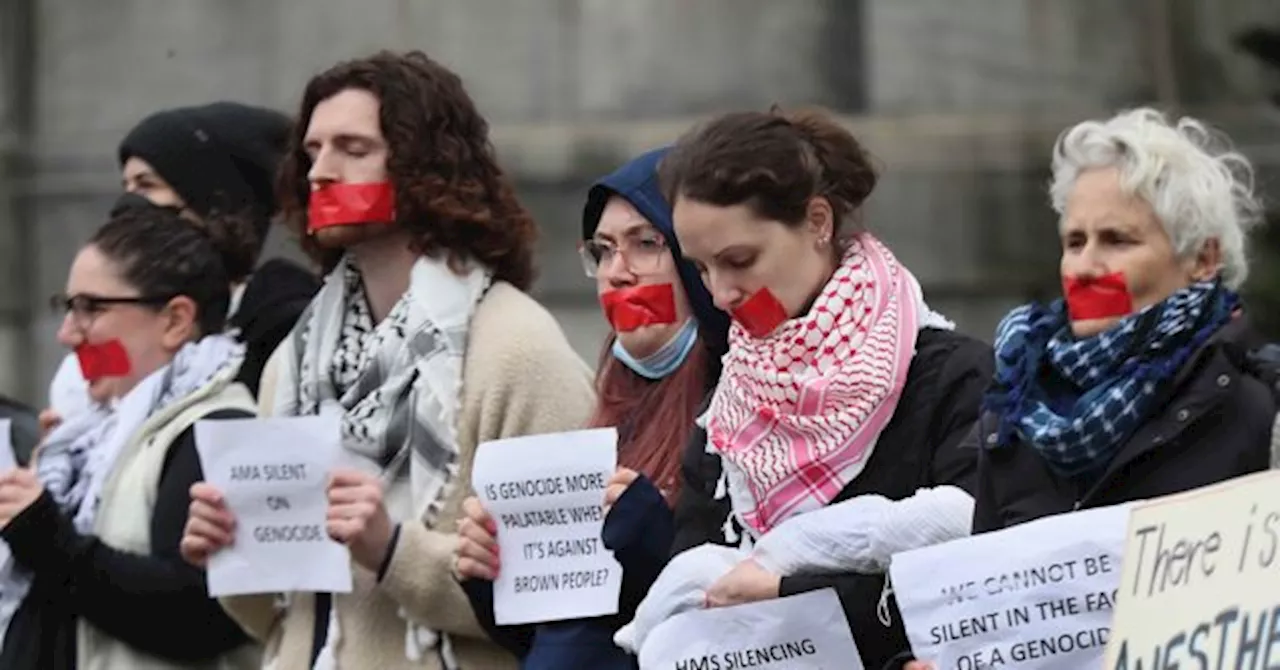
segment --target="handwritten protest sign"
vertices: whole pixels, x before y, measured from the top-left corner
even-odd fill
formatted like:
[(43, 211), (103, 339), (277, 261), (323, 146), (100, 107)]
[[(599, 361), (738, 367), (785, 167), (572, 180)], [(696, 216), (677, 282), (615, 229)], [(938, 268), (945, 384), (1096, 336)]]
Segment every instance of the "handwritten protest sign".
[(609, 428), (512, 438), (480, 444), (473, 465), (473, 488), (497, 523), (502, 566), (494, 585), (495, 620), (500, 626), (608, 615), (617, 613), (622, 569), (601, 541), (605, 485), (616, 467), (616, 430)]
[(1097, 667), (1103, 657), (1120, 577), (1120, 559), (1128, 513), (1127, 505), (1053, 516), (999, 531), (894, 555), (889, 573), (913, 651), (921, 659), (933, 662), (939, 670), (968, 670), (1004, 666), (1023, 668), (1074, 670)]
[(341, 455), (339, 416), (333, 413), (320, 416), (199, 421), (196, 425), (197, 448), (206, 480), (220, 489), (237, 521), (234, 545), (213, 555), (207, 570), (210, 596), (298, 591), (343, 593), (352, 591), (349, 551), (329, 537), (326, 528), (328, 476)]
[(663, 622), (650, 633), (639, 656), (640, 670), (764, 670), (802, 668), (817, 670), (862, 670), (863, 666), (838, 597), (833, 589), (825, 589), (783, 598), (724, 608), (689, 611)]
[(1214, 486), (1135, 505), (1129, 520), (1120, 594), (1104, 668), (1118, 670), (1181, 668), (1280, 668), (1280, 472), (1266, 472), (1226, 482)]

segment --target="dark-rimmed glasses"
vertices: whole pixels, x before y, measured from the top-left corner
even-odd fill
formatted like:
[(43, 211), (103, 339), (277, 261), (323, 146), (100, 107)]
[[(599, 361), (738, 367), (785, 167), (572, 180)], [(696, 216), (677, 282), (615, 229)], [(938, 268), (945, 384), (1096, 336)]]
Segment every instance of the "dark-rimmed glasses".
[(49, 307), (54, 316), (61, 318), (70, 313), (74, 321), (82, 325), (89, 323), (98, 315), (114, 306), (121, 305), (136, 305), (156, 307), (164, 306), (173, 296), (100, 296), (82, 293), (74, 295), (56, 294), (49, 299)]

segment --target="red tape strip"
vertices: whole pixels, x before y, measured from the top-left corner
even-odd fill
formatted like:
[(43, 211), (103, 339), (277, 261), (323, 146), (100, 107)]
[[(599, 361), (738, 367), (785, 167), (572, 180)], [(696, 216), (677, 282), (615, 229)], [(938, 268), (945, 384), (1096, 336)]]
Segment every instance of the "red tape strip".
[(92, 382), (109, 377), (120, 377), (127, 376), (131, 371), (131, 364), (128, 354), (120, 340), (115, 339), (97, 344), (82, 344), (74, 349), (81, 369), (82, 375), (87, 381)]
[(732, 316), (752, 337), (761, 338), (768, 336), (780, 325), (788, 319), (785, 308), (769, 289), (765, 287), (760, 289), (741, 305), (732, 310)]
[(1125, 316), (1133, 312), (1133, 301), (1123, 274), (1118, 272), (1094, 278), (1066, 277), (1063, 281), (1063, 291), (1071, 321), (1078, 321), (1111, 318)]
[(395, 222), (395, 190), (390, 182), (347, 184), (343, 183), (330, 184), (311, 192), (308, 203), (308, 231), (312, 232), (329, 226), (370, 224), (383, 225)]
[(645, 326), (676, 323), (676, 309), (674, 287), (668, 283), (664, 284), (641, 285), (633, 287), (608, 291), (600, 295), (600, 301), (607, 319), (616, 332), (630, 332)]

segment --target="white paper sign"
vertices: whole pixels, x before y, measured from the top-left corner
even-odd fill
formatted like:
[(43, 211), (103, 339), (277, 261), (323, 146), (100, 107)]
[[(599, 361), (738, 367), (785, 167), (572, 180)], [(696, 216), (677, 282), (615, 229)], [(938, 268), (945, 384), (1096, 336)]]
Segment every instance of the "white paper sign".
[[(17, 464), (12, 445), (11, 419), (0, 419), (0, 473), (16, 468)], [(12, 555), (8, 543), (0, 540), (0, 565), (7, 563)]]
[(654, 628), (645, 641), (639, 660), (640, 670), (780, 670), (798, 668), (817, 670), (862, 670), (863, 666), (838, 597), (832, 588), (792, 596), (731, 607), (691, 611), (675, 616)]
[(0, 419), (0, 473), (17, 467), (17, 463), (12, 441), (12, 421), (9, 419)]
[(210, 420), (195, 423), (197, 447), (206, 481), (220, 489), (237, 521), (234, 545), (212, 556), (207, 573), (210, 596), (299, 591), (345, 593), (353, 589), (348, 549), (327, 536), (326, 525), (328, 476), (341, 455), (340, 418), (334, 414), (321, 416)]
[(602, 543), (604, 488), (616, 467), (616, 430), (608, 428), (505, 439), (480, 444), (474, 461), (472, 481), (476, 493), (497, 523), (502, 566), (494, 585), (494, 607), (496, 624), (513, 625), (617, 614), (622, 568)]
[(1100, 667), (1108, 641), (1121, 568), (1129, 508), (1128, 504), (1053, 516), (999, 531), (894, 555), (889, 573), (913, 652), (922, 660), (931, 661), (940, 670), (970, 670), (1000, 666), (1044, 670), (1075, 670)]

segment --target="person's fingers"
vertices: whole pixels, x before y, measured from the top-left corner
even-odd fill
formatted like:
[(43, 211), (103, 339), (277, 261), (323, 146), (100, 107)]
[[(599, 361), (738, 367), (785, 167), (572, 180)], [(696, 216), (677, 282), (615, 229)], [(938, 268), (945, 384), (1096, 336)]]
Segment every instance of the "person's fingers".
[(207, 566), (208, 559), (214, 550), (213, 545), (203, 538), (195, 535), (187, 535), (182, 538), (179, 548), (181, 557), (188, 563), (196, 567), (203, 568)]
[(459, 575), (465, 579), (482, 579), (492, 581), (497, 578), (497, 572), (483, 563), (479, 562), (467, 557), (462, 557), (458, 560), (456, 568)]
[(484, 528), (469, 519), (465, 519), (459, 526), (459, 535), (464, 538), (477, 544), (487, 549), (496, 550), (497, 544), (496, 538)]
[(497, 527), (492, 517), (482, 504), (478, 498), (471, 497), (463, 501), (463, 511), (466, 518), (470, 519), (493, 535), (497, 535)]
[(189, 518), (184, 531), (184, 537), (193, 537), (198, 538), (208, 544), (211, 550), (219, 549), (230, 546), (234, 540), (234, 535), (225, 528), (219, 525), (198, 517)]
[(495, 569), (500, 565), (500, 561), (496, 553), (489, 548), (482, 546), (464, 539), (459, 544), (458, 551), (459, 559), (464, 558), (468, 558), (488, 566)]

